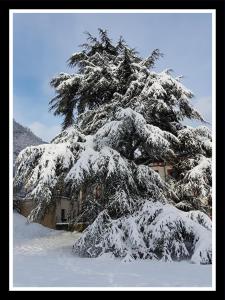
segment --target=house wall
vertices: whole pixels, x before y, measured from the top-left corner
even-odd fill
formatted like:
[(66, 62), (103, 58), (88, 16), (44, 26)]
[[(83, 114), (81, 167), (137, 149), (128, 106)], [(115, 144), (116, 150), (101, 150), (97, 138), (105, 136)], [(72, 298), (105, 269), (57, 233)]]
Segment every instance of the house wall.
[(50, 207), (48, 210), (48, 211), (45, 215), (43, 219), (43, 220), (39, 223), (45, 226), (50, 228), (55, 229), (56, 225), (56, 208), (54, 207)]
[[(61, 222), (61, 209), (65, 209), (65, 215), (71, 211), (71, 207), (70, 200), (66, 198), (61, 198), (57, 200), (57, 202), (56, 207), (53, 206), (49, 208), (44, 217), (40, 223), (41, 224), (47, 227), (52, 228), (56, 228), (56, 224), (57, 222)], [(34, 206), (33, 204), (33, 200), (31, 199), (27, 199), (29, 200), (23, 200), (19, 201), (19, 209), (21, 214), (25, 217), (27, 217), (30, 213)]]
[(24, 216), (27, 217), (30, 213), (33, 208), (33, 201), (31, 200), (21, 200), (19, 204), (20, 213)]
[[(74, 216), (79, 214), (82, 209), (82, 204), (86, 198), (87, 190), (81, 189), (78, 197), (78, 201), (75, 201), (72, 206), (70, 199), (65, 197), (61, 197), (56, 200), (56, 206), (50, 207), (44, 217), (40, 224), (50, 228), (56, 228), (56, 223), (62, 223), (61, 216), (61, 210), (65, 208), (65, 217), (68, 218), (70, 214), (73, 210)], [(152, 169), (157, 171), (163, 180), (166, 181), (168, 174), (168, 170), (172, 170), (172, 166), (161, 163), (150, 164), (150, 166)], [(20, 212), (23, 216), (27, 217), (30, 213), (34, 206), (32, 198), (27, 200), (23, 200), (19, 201), (19, 206)], [(96, 185), (93, 190), (93, 196), (97, 198), (101, 197), (102, 190), (102, 186)], [(85, 228), (83, 223), (79, 223), (77, 227), (82, 226), (82, 230)], [(78, 228), (75, 229), (78, 230)]]
[[(55, 207), (50, 207), (44, 217), (40, 223), (41, 224), (44, 226), (51, 228), (55, 228), (56, 219), (55, 214)], [(30, 213), (34, 206), (33, 204), (33, 200), (31, 199), (27, 199), (29, 200), (21, 200), (19, 205), (20, 213), (25, 217), (27, 217)]]
[(57, 201), (55, 216), (56, 216), (56, 223), (59, 222), (59, 223), (62, 222), (61, 217), (61, 210), (64, 209), (65, 209), (65, 215), (67, 219), (69, 215), (69, 214), (71, 211), (71, 204), (70, 199), (66, 198), (61, 198), (61, 199)]
[(153, 169), (153, 170), (158, 171), (159, 174), (161, 178), (165, 181), (167, 180), (168, 174), (168, 170), (172, 170), (172, 166), (170, 165), (157, 164), (153, 164), (149, 166)]

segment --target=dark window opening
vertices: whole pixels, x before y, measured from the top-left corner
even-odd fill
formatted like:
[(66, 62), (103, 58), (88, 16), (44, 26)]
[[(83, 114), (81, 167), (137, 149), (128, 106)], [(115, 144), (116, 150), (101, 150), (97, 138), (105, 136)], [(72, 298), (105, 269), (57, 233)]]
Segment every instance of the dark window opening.
[(61, 209), (61, 221), (64, 222), (66, 221), (65, 210), (66, 209)]
[(176, 178), (176, 174), (175, 170), (171, 169), (170, 169), (168, 170), (167, 171), (167, 175), (172, 177), (175, 178)]
[(94, 189), (94, 194), (96, 199), (99, 199), (101, 196), (102, 190), (101, 185), (97, 185)]

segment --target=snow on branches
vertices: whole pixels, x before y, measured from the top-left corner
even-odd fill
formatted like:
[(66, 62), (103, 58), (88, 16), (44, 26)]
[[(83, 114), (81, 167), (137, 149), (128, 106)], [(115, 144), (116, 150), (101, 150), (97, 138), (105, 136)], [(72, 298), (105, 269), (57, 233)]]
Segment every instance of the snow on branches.
[(178, 131), (178, 138), (180, 142), (180, 154), (181, 156), (179, 161), (175, 167), (178, 175), (178, 179), (174, 186), (175, 193), (179, 195), (180, 201), (177, 205), (178, 208), (186, 210), (186, 211), (194, 209), (201, 210), (211, 216), (212, 186), (212, 161), (211, 157), (212, 153), (212, 138), (210, 130), (204, 126), (200, 126), (195, 128), (186, 128)]
[[(28, 217), (30, 221), (34, 221), (41, 220), (45, 213), (47, 208), (51, 205), (53, 200), (52, 198), (53, 192), (59, 180), (72, 166), (75, 160), (76, 152), (79, 148), (79, 146), (76, 142), (80, 137), (76, 135), (77, 131), (73, 132), (72, 128), (69, 128), (53, 141), (55, 143), (28, 147), (21, 151), (16, 161), (17, 170), (14, 182), (15, 189), (20, 189), (21, 185), (27, 192), (26, 198), (33, 198), (37, 204)], [(68, 143), (68, 135), (72, 136), (72, 143)]]
[[(141, 258), (172, 260), (188, 259), (194, 262), (211, 263), (211, 222), (204, 212), (210, 214), (212, 137), (209, 129), (204, 126), (196, 128), (187, 127), (182, 124), (184, 118), (203, 120), (202, 116), (192, 106), (190, 102), (193, 94), (180, 82), (180, 78), (173, 77), (169, 69), (158, 73), (151, 70), (161, 54), (157, 48), (146, 59), (139, 56), (135, 50), (129, 47), (122, 38), (114, 45), (105, 31), (99, 28), (99, 39), (88, 34), (87, 43), (82, 45), (83, 50), (72, 55), (68, 61), (70, 66), (76, 70), (74, 74), (61, 73), (51, 80), (51, 86), (55, 89), (56, 95), (50, 102), (50, 110), (63, 117), (63, 130), (50, 144), (25, 148), (18, 157), (14, 184), (18, 189), (21, 185), (26, 188), (28, 197), (34, 198), (36, 206), (29, 215), (29, 221), (40, 221), (49, 206), (55, 204), (54, 195), (60, 186), (62, 191), (67, 191), (72, 201), (78, 201), (80, 190), (85, 196), (75, 221), (81, 220), (90, 224), (82, 236), (75, 244), (74, 251), (81, 255), (93, 257), (109, 252), (126, 260)], [(148, 166), (154, 161), (161, 161), (173, 164), (177, 174), (172, 186), (163, 181), (157, 173)], [(97, 197), (93, 192), (97, 185), (101, 187)]]
[[(142, 113), (147, 122), (166, 130), (171, 130), (181, 121), (186, 117), (204, 120), (201, 116), (191, 105), (189, 100), (193, 97), (193, 93), (180, 83), (180, 78), (174, 78), (171, 74), (170, 70), (165, 70), (159, 74), (151, 70), (159, 57), (163, 55), (156, 48), (149, 57), (145, 59), (140, 57), (135, 50), (131, 48), (121, 39), (113, 45), (106, 32), (102, 36), (100, 28), (99, 32), (100, 40), (88, 34), (88, 43), (84, 44), (82, 52), (74, 53), (69, 60), (69, 64), (72, 68), (78, 67), (75, 74), (60, 73), (59, 75), (52, 79), (51, 84), (55, 89), (57, 96), (50, 101), (50, 110), (53, 110), (55, 115), (61, 115), (64, 117), (63, 128), (65, 129), (73, 123), (73, 116), (75, 112), (78, 116), (78, 124), (82, 127), (83, 121), (86, 125), (86, 116), (89, 120), (89, 113), (84, 113), (92, 109), (92, 116), (93, 122), (97, 121), (94, 115), (102, 115), (102, 107), (109, 104), (117, 105), (116, 101), (119, 101), (119, 105), (124, 108), (130, 107)], [(87, 133), (88, 128), (84, 125), (83, 127)], [(89, 133), (94, 133), (89, 127)], [(92, 125), (92, 129), (97, 127)]]

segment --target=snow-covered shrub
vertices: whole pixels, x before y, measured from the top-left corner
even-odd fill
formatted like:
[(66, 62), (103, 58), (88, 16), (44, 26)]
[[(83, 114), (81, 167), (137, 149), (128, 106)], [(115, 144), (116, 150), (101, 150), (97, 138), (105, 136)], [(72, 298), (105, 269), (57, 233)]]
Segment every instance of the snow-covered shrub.
[[(134, 210), (131, 214), (122, 216), (116, 219), (111, 216), (111, 211), (110, 206), (99, 214), (96, 220), (86, 229), (81, 237), (74, 244), (73, 251), (81, 256), (96, 257), (109, 252), (115, 256), (125, 258), (129, 256), (134, 259), (138, 258), (145, 259), (154, 259), (168, 261), (190, 260), (195, 263), (210, 264), (212, 260), (210, 220), (206, 222), (201, 221), (206, 218), (203, 213), (197, 215), (193, 212), (186, 213), (181, 211), (170, 205), (164, 205), (159, 202), (148, 201), (141, 199), (135, 199), (138, 203), (139, 209)], [(120, 198), (116, 197), (115, 201), (117, 202), (119, 209), (124, 210), (124, 196)]]

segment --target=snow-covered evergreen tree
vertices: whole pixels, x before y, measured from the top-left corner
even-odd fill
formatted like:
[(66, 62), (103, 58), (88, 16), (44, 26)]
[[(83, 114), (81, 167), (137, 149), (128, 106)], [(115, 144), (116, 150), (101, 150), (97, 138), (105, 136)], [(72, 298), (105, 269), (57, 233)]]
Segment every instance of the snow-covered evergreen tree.
[[(75, 69), (75, 74), (61, 73), (50, 82), (58, 94), (50, 103), (50, 108), (55, 114), (64, 116), (62, 133), (49, 144), (27, 148), (20, 153), (17, 162), (17, 173), (15, 179), (15, 187), (25, 186), (28, 192), (27, 196), (35, 198), (36, 206), (28, 217), (30, 221), (39, 221), (46, 212), (49, 206), (54, 205), (54, 194), (59, 190), (67, 191), (73, 201), (77, 201), (80, 191), (86, 195), (78, 219), (90, 222), (89, 226), (74, 246), (74, 251), (82, 255), (94, 257), (110, 251), (116, 256), (123, 257), (127, 260), (134, 258), (152, 258), (168, 260), (190, 259), (203, 263), (211, 263), (210, 219), (202, 212), (183, 212), (174, 206), (182, 202), (191, 187), (187, 184), (190, 176), (194, 184), (193, 168), (197, 166), (204, 172), (211, 171), (206, 162), (201, 160), (205, 154), (201, 152), (206, 151), (209, 158), (209, 145), (199, 137), (205, 137), (206, 131), (200, 128), (198, 133), (201, 151), (198, 149), (195, 134), (189, 154), (185, 153), (185, 136), (188, 130), (182, 123), (184, 118), (204, 119), (190, 104), (192, 93), (182, 85), (179, 78), (174, 78), (169, 70), (158, 73), (152, 71), (155, 61), (162, 55), (156, 48), (148, 58), (142, 59), (135, 50), (130, 48), (122, 38), (114, 45), (109, 38), (106, 31), (99, 29), (99, 39), (88, 34), (88, 39), (81, 52), (73, 54), (69, 60), (69, 65)], [(181, 164), (193, 158), (194, 162), (181, 166), (187, 173), (179, 173), (182, 190), (182, 199), (177, 188), (173, 189), (153, 170), (148, 166), (151, 161), (160, 160), (177, 165), (177, 155), (186, 154)], [(196, 192), (198, 198), (206, 194), (211, 182), (207, 181), (207, 187), (201, 182), (204, 191)]]
[(174, 187), (175, 192), (179, 195), (180, 201), (176, 206), (187, 211), (194, 209), (201, 210), (211, 216), (212, 198), (212, 168), (211, 164), (212, 148), (212, 138), (210, 130), (204, 126), (200, 126), (192, 129), (191, 127), (183, 129), (178, 132), (178, 138), (180, 142), (180, 152), (179, 161), (175, 167), (178, 179)]

